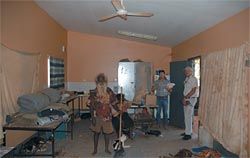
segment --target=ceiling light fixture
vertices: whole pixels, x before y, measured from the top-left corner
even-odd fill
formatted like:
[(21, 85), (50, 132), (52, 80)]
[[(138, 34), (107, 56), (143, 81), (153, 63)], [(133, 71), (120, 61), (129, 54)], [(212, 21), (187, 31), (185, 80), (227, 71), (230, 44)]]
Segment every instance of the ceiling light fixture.
[(152, 35), (142, 34), (131, 32), (118, 30), (117, 34), (118, 32), (118, 34), (132, 37), (141, 38), (143, 39), (156, 41), (157, 39), (157, 37)]

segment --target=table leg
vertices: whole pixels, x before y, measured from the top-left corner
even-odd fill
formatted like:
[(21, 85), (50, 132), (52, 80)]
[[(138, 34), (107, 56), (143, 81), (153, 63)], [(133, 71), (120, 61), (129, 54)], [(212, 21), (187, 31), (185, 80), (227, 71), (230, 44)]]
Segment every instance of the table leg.
[(4, 127), (3, 129), (3, 136), (4, 134), (3, 141), (3, 146), (6, 146), (6, 131)]
[(80, 118), (80, 110), (81, 100), (81, 96), (79, 96), (78, 99), (78, 114)]
[(70, 128), (71, 134), (71, 140), (73, 140), (73, 132), (74, 118), (74, 113), (71, 119), (71, 130)]
[(73, 115), (73, 117), (75, 117), (75, 113), (74, 104), (74, 99), (72, 102)]
[(55, 131), (53, 130), (51, 131), (52, 133), (51, 137), (52, 135), (52, 157), (55, 157), (55, 145), (54, 147), (55, 143)]

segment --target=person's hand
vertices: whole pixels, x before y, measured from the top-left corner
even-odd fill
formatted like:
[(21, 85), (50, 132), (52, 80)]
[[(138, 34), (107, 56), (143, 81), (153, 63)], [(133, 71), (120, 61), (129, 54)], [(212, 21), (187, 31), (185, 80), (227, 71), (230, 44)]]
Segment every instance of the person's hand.
[(183, 98), (183, 102), (182, 100), (183, 106), (186, 106), (190, 104), (190, 103), (189, 99)]
[(154, 94), (155, 90), (155, 87), (153, 86), (152, 85), (150, 94)]
[(167, 88), (167, 90), (170, 94), (171, 93), (173, 89), (171, 88)]
[(121, 110), (119, 110), (118, 113), (121, 114), (124, 112)]
[(92, 122), (91, 122), (94, 127), (96, 124), (96, 118), (94, 117), (92, 117)]
[(182, 102), (183, 106), (186, 106), (187, 104), (187, 102), (185, 98), (183, 98)]

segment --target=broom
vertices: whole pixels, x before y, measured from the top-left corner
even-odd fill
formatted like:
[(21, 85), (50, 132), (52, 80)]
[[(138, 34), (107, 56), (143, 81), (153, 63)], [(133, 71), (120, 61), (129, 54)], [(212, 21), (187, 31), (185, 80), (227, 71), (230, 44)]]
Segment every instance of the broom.
[[(119, 138), (116, 140), (115, 141), (113, 145), (114, 151), (115, 151), (114, 158), (119, 157), (124, 155), (124, 148), (121, 140), (122, 134), (122, 112), (120, 113), (120, 117), (119, 124), (120, 122), (119, 127)], [(122, 110), (122, 91), (123, 93), (122, 88), (121, 86), (121, 93), (120, 104), (119, 109)]]

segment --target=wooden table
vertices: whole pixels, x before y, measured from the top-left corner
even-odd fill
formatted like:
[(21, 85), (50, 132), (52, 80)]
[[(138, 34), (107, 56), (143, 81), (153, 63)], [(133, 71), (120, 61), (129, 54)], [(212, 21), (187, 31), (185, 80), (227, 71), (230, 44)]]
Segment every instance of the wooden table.
[(13, 151), (14, 147), (0, 147), (0, 156), (1, 158), (5, 158), (6, 156), (6, 158), (10, 157), (14, 157), (13, 156), (11, 152)]
[(157, 110), (158, 106), (156, 105), (143, 105), (136, 103), (132, 103), (132, 105), (128, 108), (131, 109), (135, 110), (138, 109), (149, 108), (151, 111), (153, 118), (154, 116), (154, 112), (156, 108)]
[[(40, 126), (41, 125), (36, 125), (35, 123), (31, 124), (27, 124), (26, 122), (23, 122), (17, 119), (18, 120), (13, 120), (15, 121), (9, 124), (4, 125), (3, 128), (4, 133), (8, 130), (19, 130), (28, 131), (47, 132), (51, 132), (52, 143), (51, 148), (52, 148), (52, 152), (49, 154), (19, 154), (15, 156), (50, 156), (55, 157), (55, 132), (70, 132), (71, 134), (71, 139), (73, 139), (73, 126), (71, 125), (71, 129), (71, 130), (60, 131), (56, 131), (59, 126), (65, 122), (62, 119), (56, 120), (49, 124)], [(4, 141), (4, 145), (5, 145), (6, 137), (5, 135)], [(72, 119), (70, 119), (70, 121), (72, 125)], [(71, 117), (73, 117), (72, 115)]]
[[(143, 105), (135, 103), (132, 103), (132, 106), (129, 107), (129, 109), (133, 109), (134, 111), (134, 115), (136, 112), (136, 110), (145, 108), (149, 109), (148, 108), (152, 111), (150, 111), (152, 119), (150, 121), (148, 120), (148, 124), (152, 125), (155, 121), (154, 112), (156, 108), (157, 110), (158, 106), (154, 105), (156, 106), (147, 105)], [(139, 121), (141, 120), (134, 119), (135, 123), (137, 122), (139, 125), (146, 124), (147, 122)]]
[(77, 98), (78, 100), (78, 116), (80, 116), (80, 108), (81, 104), (82, 100), (81, 102), (82, 98), (82, 95), (78, 95), (74, 94), (75, 95), (72, 95), (68, 97), (63, 100), (60, 101), (60, 103), (67, 104), (65, 105), (70, 106), (71, 103), (72, 107), (72, 109), (75, 117), (75, 112), (74, 114), (75, 110), (75, 103), (74, 102)]

